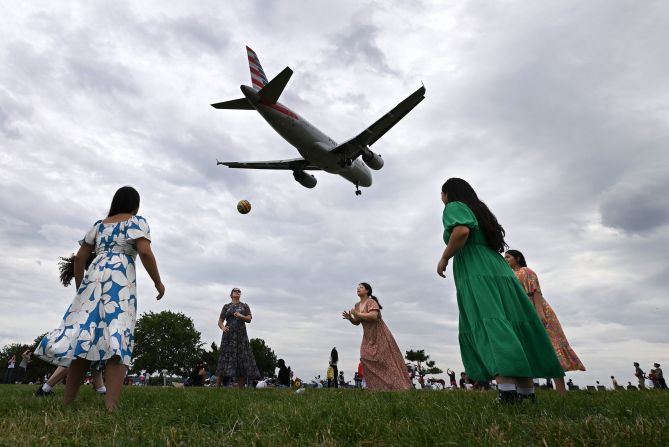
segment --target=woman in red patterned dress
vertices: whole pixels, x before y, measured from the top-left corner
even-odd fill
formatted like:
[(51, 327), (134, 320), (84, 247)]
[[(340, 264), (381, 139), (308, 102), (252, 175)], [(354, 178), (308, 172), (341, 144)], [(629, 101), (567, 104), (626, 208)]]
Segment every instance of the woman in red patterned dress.
[(402, 354), (389, 329), (383, 320), (380, 313), (381, 307), (376, 297), (372, 295), (372, 287), (366, 283), (360, 283), (357, 288), (357, 294), (360, 300), (351, 310), (342, 312), (342, 317), (355, 325), (363, 324), (363, 339), (361, 345), (361, 360), (363, 367), (365, 380), (368, 388), (376, 390), (407, 390), (412, 388)]
[[(543, 323), (562, 367), (565, 371), (586, 371), (585, 367), (571, 347), (566, 337), (559, 321), (555, 313), (552, 308), (544, 298), (540, 288), (538, 278), (535, 272), (527, 267), (527, 264), (523, 254), (519, 251), (515, 250), (507, 250), (505, 254), (505, 259), (516, 275), (534, 305), (539, 317)], [(556, 385), (556, 390), (560, 392), (566, 392), (564, 377), (557, 377), (553, 378)]]

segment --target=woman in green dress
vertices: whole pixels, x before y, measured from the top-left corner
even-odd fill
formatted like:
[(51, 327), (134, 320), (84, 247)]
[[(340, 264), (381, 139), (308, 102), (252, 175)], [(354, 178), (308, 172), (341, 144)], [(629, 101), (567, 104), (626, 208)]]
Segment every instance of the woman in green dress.
[(525, 291), (501, 254), (507, 246), (504, 240), (505, 232), (494, 215), (478, 197), (472, 187), (464, 180), (451, 177), (442, 187), (442, 200), (445, 205), (443, 216), (445, 249), (438, 264), (437, 273), (443, 277), (450, 258), (454, 258), (453, 274), (456, 287), (459, 312), (459, 340), (462, 359), (468, 378), (480, 381), (496, 380), (500, 394), (500, 402), (508, 404), (527, 398), (534, 402), (533, 377), (563, 377), (564, 373), (546, 332)]

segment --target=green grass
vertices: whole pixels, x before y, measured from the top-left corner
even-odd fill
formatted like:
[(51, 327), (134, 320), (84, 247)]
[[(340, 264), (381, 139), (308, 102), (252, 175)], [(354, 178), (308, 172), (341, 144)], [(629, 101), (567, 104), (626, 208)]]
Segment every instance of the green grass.
[(538, 393), (538, 404), (501, 408), (494, 403), (495, 392), (416, 391), (400, 393), (373, 392), (357, 390), (325, 390), (307, 389), (302, 395), (286, 389), (245, 390), (200, 388), (194, 389), (124, 387), (121, 410), (111, 415), (105, 412), (102, 398), (85, 386), (74, 406), (62, 407), (62, 385), (53, 398), (34, 398), (32, 394), (36, 387), (24, 385), (0, 385), (0, 445), (127, 445), (150, 446), (258, 445), (265, 446), (304, 445), (400, 445), (557, 445), (561, 446), (612, 445), (669, 446), (669, 392), (572, 392), (563, 397), (551, 392)]

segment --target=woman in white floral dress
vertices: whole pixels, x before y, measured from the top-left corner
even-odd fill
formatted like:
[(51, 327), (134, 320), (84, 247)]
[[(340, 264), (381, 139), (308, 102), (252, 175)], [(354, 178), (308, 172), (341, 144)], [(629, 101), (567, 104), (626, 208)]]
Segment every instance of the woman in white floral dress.
[[(75, 281), (78, 293), (66, 312), (59, 328), (49, 333), (42, 339), (35, 352), (42, 359), (55, 365), (69, 367), (64, 400), (65, 404), (71, 403), (76, 397), (90, 363), (105, 362), (107, 392), (105, 402), (107, 409), (113, 411), (118, 405), (122, 384), (131, 361), (136, 317), (136, 305), (135, 259), (138, 254), (158, 292), (157, 300), (161, 298), (166, 290), (160, 279), (156, 261), (151, 249), (149, 225), (145, 219), (137, 215), (140, 200), (139, 195), (134, 188), (127, 186), (119, 189), (113, 198), (108, 216), (103, 220), (96, 222), (80, 242), (81, 246), (75, 257)], [(96, 257), (85, 272), (86, 259), (95, 250)]]

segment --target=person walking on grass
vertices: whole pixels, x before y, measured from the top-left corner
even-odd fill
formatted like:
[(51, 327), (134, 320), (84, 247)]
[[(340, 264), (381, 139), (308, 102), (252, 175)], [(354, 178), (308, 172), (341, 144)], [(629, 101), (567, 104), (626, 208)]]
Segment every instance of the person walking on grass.
[(32, 360), (32, 354), (28, 348), (21, 355), (21, 361), (16, 372), (15, 384), (22, 384), (25, 379), (27, 375), (27, 369), (29, 364)]
[(326, 371), (327, 388), (328, 387), (329, 388), (334, 386), (333, 382), (335, 378), (334, 371), (334, 369), (331, 363), (330, 363)]
[[(76, 397), (89, 367), (104, 364), (106, 369), (107, 389), (105, 404), (108, 411), (114, 411), (118, 406), (123, 382), (132, 360), (137, 301), (136, 286), (136, 256), (139, 256), (158, 293), (156, 299), (161, 299), (165, 292), (151, 247), (151, 238), (148, 222), (137, 214), (141, 198), (134, 188), (125, 186), (116, 191), (106, 218), (97, 221), (80, 242), (81, 246), (74, 259), (74, 275), (77, 292), (73, 302), (67, 310), (59, 328), (48, 333), (40, 342), (35, 352), (38, 357), (57, 366), (69, 366), (68, 377), (65, 388), (64, 403), (69, 405)], [(94, 250), (95, 257), (89, 268), (85, 269), (86, 260)]]
[(507, 246), (504, 240), (505, 233), (495, 216), (479, 198), (473, 188), (464, 180), (452, 177), (442, 185), (441, 198), (444, 205), (443, 218), (445, 248), (437, 265), (437, 274), (442, 277), (450, 260), (454, 258), (453, 271), (459, 311), (459, 335), (460, 351), (468, 378), (477, 381), (497, 380), (500, 403), (511, 404), (521, 399), (535, 400), (533, 377), (563, 377), (564, 373), (548, 336), (527, 295), (501, 254)]
[[(565, 372), (570, 371), (585, 371), (586, 369), (581, 361), (570, 345), (565, 335), (561, 325), (554, 311), (543, 296), (536, 273), (528, 267), (524, 256), (519, 250), (507, 250), (505, 254), (505, 259), (522, 285), (531, 301), (541, 321), (544, 326), (562, 367)], [(554, 378), (556, 390), (561, 393), (566, 393), (566, 388), (563, 376)]]
[(457, 389), (456, 374), (456, 373), (448, 368), (447, 370), (447, 374), (449, 377), (450, 385), (452, 389)]
[(216, 386), (220, 387), (224, 378), (237, 378), (237, 386), (243, 389), (247, 381), (259, 378), (260, 374), (253, 355), (247, 333), (246, 324), (251, 323), (252, 319), (250, 308), (247, 304), (240, 301), (241, 289), (234, 287), (230, 294), (231, 301), (223, 306), (219, 317), (218, 326), (223, 331), (220, 345), (218, 366), (216, 371), (217, 379)]
[(337, 347), (333, 347), (330, 354), (330, 365), (331, 365), (333, 369), (334, 387), (338, 389), (338, 375), (339, 373), (337, 363), (338, 365), (338, 352), (336, 348)]
[(363, 337), (361, 345), (361, 361), (364, 371), (364, 379), (369, 389), (378, 390), (407, 390), (411, 388), (411, 382), (400, 350), (388, 327), (383, 320), (380, 312), (382, 308), (377, 298), (372, 293), (372, 287), (367, 283), (360, 283), (357, 288), (357, 294), (360, 301), (349, 311), (344, 311), (341, 316), (354, 325), (363, 325)]
[(668, 388), (665, 380), (663, 376), (663, 372), (661, 368), (659, 363), (654, 363), (656, 378), (658, 385), (660, 389), (666, 389)]
[(15, 369), (16, 357), (17, 356), (13, 355), (8, 359), (5, 373), (4, 382), (6, 384), (14, 384)]
[(635, 377), (637, 377), (638, 381), (638, 386), (640, 390), (646, 389), (645, 384), (646, 375), (644, 372), (640, 367), (640, 365), (638, 362), (634, 362), (633, 365), (635, 368)]

